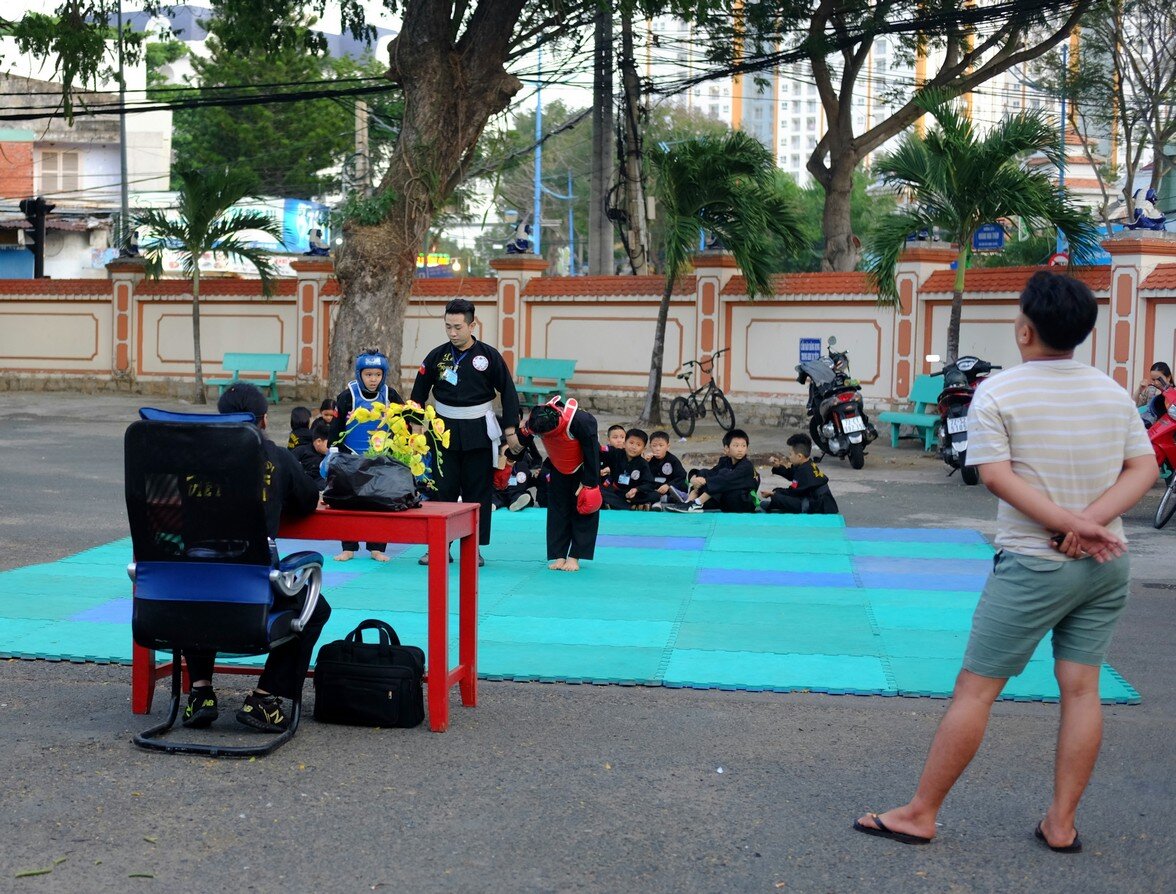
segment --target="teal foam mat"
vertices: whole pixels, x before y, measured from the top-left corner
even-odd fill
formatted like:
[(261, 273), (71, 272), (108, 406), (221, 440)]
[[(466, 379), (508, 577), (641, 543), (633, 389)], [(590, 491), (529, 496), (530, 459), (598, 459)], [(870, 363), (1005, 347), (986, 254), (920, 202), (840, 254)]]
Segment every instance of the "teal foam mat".
[[(976, 569), (993, 554), (977, 533), (910, 529), (851, 529), (838, 517), (686, 515), (604, 512), (597, 556), (577, 575), (546, 570), (543, 510), (494, 514), (494, 543), (486, 548), (479, 589), (479, 671), (482, 678), (871, 695), (948, 697), (959, 669), (978, 595)], [(125, 569), (132, 556), (127, 538), (50, 563), (0, 572), (0, 657), (130, 663), (131, 588)], [(386, 565), (369, 560), (365, 551), (343, 564), (330, 557), (337, 543), (290, 542), (281, 551), (319, 547), (325, 554), (325, 590), (334, 611), (321, 641), (339, 639), (365, 618), (378, 617), (393, 623), (405, 643), (426, 645), (426, 569), (416, 563), (424, 547), (405, 547)], [(1009, 682), (1002, 698), (1053, 702), (1058, 695), (1047, 638), (1022, 674)], [(1114, 669), (1104, 665), (1100, 694), (1107, 703), (1138, 703), (1141, 697)], [(449, 639), (453, 662), (457, 653), (456, 573), (452, 581)], [(256, 666), (261, 657), (234, 660)]]

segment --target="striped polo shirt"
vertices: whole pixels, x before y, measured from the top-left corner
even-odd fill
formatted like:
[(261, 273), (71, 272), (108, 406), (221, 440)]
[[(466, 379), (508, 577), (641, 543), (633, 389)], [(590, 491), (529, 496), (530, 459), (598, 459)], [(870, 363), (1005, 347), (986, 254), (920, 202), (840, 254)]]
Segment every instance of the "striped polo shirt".
[[(1060, 507), (1079, 512), (1113, 485), (1128, 458), (1154, 454), (1147, 433), (1133, 400), (1124, 389), (1099, 370), (1072, 359), (1026, 362), (994, 375), (979, 385), (969, 410), (967, 464), (973, 466), (1010, 460), (1014, 472)], [(1015, 553), (1063, 561), (1068, 559), (1049, 544), (1052, 533), (1002, 500), (998, 505), (996, 547)], [(1106, 526), (1123, 539), (1123, 522), (1117, 517)]]

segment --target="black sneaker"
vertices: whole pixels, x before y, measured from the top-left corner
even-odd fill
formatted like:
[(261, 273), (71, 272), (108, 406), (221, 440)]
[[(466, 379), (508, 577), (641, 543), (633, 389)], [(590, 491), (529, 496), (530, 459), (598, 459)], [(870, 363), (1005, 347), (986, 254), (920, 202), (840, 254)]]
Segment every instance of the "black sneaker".
[(284, 713), (281, 699), (272, 695), (261, 696), (251, 692), (245, 699), (242, 708), (236, 713), (236, 720), (243, 724), (264, 732), (279, 733), (285, 731), (289, 724), (289, 717)]
[(212, 687), (201, 687), (191, 689), (181, 720), (182, 726), (194, 728), (203, 728), (207, 727), (218, 718), (219, 714), (216, 695)]

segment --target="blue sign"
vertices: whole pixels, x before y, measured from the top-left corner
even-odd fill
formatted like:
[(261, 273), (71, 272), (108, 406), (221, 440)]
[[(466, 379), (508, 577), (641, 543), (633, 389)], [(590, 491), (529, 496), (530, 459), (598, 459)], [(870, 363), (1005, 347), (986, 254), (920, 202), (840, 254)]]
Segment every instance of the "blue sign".
[(330, 233), (328, 224), (330, 209), (324, 204), (297, 199), (285, 199), (283, 210), (282, 240), (288, 252), (305, 252), (309, 250), (309, 237), (311, 229), (319, 229), (322, 241), (329, 243)]
[(821, 338), (799, 338), (799, 362), (803, 363), (816, 360), (821, 356)]
[(973, 251), (999, 251), (1003, 249), (1005, 241), (1005, 233), (1003, 227), (998, 224), (984, 224), (979, 227), (974, 234), (972, 242)]

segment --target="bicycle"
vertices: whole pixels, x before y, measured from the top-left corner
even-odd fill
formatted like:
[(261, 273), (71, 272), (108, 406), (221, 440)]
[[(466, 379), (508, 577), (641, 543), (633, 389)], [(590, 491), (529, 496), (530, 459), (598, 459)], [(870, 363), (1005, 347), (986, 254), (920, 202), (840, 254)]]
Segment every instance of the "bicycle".
[(671, 427), (682, 438), (690, 437), (694, 431), (697, 419), (705, 417), (708, 402), (719, 426), (726, 432), (735, 428), (735, 416), (730, 403), (717, 384), (713, 375), (715, 360), (730, 349), (722, 349), (713, 354), (707, 361), (686, 361), (676, 376), (689, 386), (696, 368), (710, 377), (705, 385), (691, 391), (689, 395), (674, 397), (670, 405), (669, 414)]

